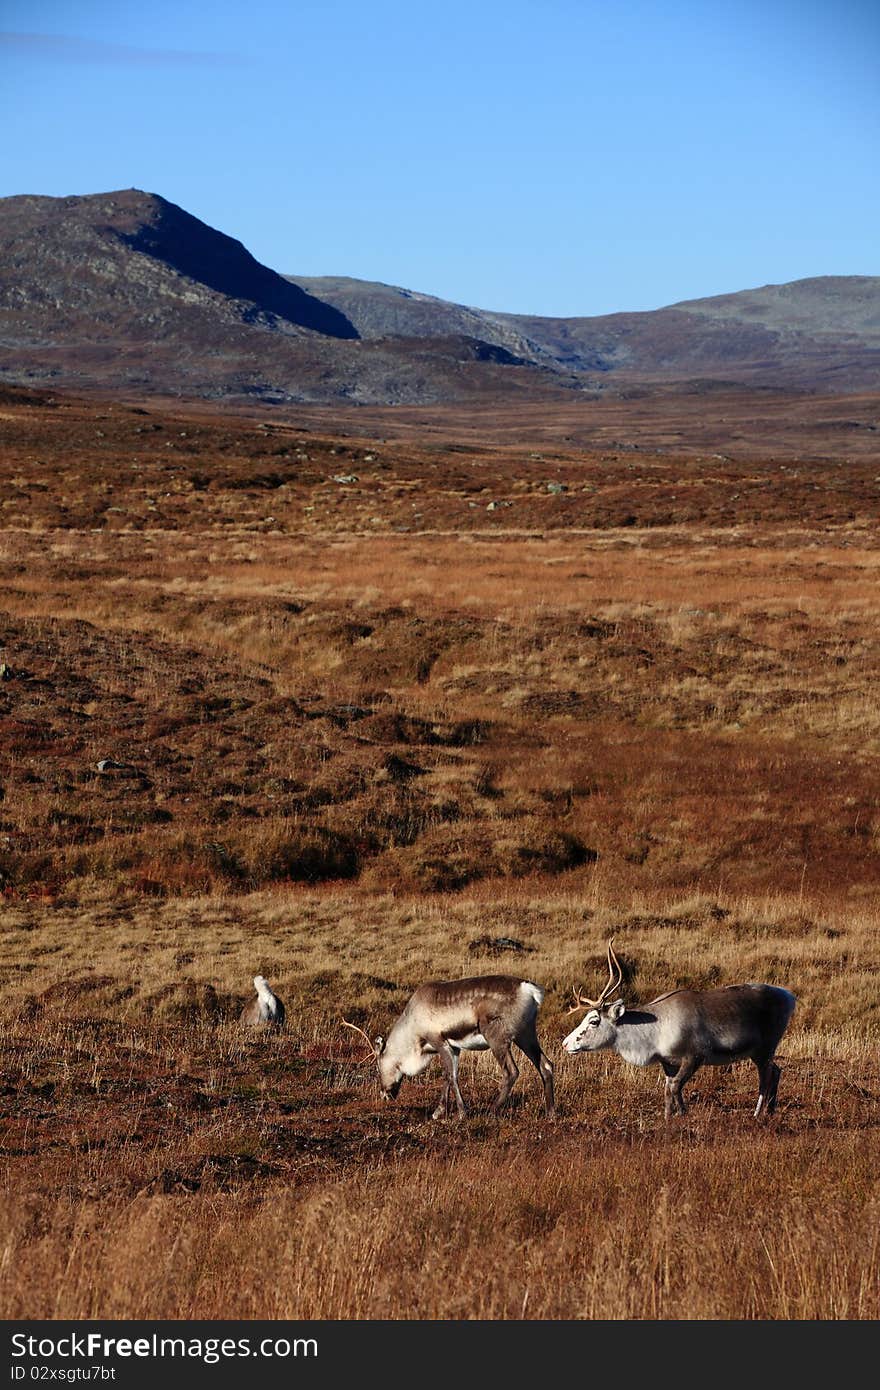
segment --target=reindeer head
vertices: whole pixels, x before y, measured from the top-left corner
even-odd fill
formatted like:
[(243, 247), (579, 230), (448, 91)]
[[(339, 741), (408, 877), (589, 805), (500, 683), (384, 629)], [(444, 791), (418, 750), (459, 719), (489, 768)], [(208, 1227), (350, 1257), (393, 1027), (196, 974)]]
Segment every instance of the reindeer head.
[(368, 1044), (369, 1053), (360, 1060), (359, 1065), (375, 1060), (377, 1067), (383, 1098), (395, 1098), (399, 1092), (404, 1075), (402, 1067), (385, 1051), (385, 1040), (381, 1035), (372, 1040), (364, 1030), (342, 1019), (343, 1025), (360, 1034)]
[(562, 1048), (570, 1054), (613, 1047), (617, 1036), (618, 1024), (626, 1010), (622, 1000), (607, 1002), (622, 981), (623, 973), (613, 949), (613, 937), (608, 946), (609, 978), (599, 997), (595, 999), (588, 998), (578, 990), (573, 990), (575, 1002), (567, 1012), (574, 1012), (583, 1007), (589, 1011), (579, 1024), (562, 1042)]

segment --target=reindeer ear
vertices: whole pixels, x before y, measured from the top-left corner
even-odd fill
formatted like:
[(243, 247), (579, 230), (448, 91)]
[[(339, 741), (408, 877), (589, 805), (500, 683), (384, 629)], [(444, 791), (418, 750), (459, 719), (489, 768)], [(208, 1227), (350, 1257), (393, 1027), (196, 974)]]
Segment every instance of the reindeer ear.
[(608, 1015), (613, 1022), (617, 1022), (625, 1013), (625, 1005), (622, 1000), (618, 1000), (609, 1006)]
[(385, 1040), (383, 1036), (379, 1035), (374, 1040), (374, 1049), (377, 1057), (381, 1055), (385, 1046)]

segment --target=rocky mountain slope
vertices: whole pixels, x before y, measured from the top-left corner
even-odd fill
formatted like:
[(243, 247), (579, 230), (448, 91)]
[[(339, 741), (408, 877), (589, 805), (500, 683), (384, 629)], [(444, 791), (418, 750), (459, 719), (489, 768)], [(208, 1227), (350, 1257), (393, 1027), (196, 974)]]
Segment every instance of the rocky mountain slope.
[(598, 376), (605, 386), (622, 377), (653, 381), (711, 377), (764, 385), (862, 389), (880, 383), (880, 277), (820, 277), (680, 303), (654, 311), (587, 317), (555, 318), (491, 312), (455, 304), (395, 287), (352, 279), (295, 277), (299, 285), (344, 312), (364, 339), (466, 332), (507, 349), (526, 360), (559, 371)]
[(292, 335), (307, 330), (346, 340), (358, 335), (345, 316), (256, 261), (240, 243), (209, 227), (174, 204), (135, 189), (104, 195), (63, 198), (21, 196), (2, 200), (3, 308), (18, 314), (22, 331), (43, 329), (46, 311), (51, 311), (57, 333), (90, 331), (95, 338), (117, 332), (123, 319), (130, 336), (161, 337), (170, 332), (194, 335), (244, 324), (261, 325)]

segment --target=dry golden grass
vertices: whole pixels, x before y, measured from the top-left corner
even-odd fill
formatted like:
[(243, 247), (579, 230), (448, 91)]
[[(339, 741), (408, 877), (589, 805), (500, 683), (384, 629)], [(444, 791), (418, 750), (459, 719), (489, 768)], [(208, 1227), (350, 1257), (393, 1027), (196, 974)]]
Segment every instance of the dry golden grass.
[(55, 1198), (38, 1214), (20, 1199), (8, 1215), (2, 1239), (19, 1268), (7, 1317), (515, 1318), (566, 1319), (700, 1318), (873, 1319), (878, 1315), (878, 1203), (874, 1152), (849, 1137), (831, 1146), (826, 1138), (800, 1137), (782, 1147), (775, 1137), (697, 1147), (653, 1135), (648, 1142), (599, 1146), (586, 1133), (519, 1145), (514, 1155), (477, 1133), (464, 1154), (442, 1152), (361, 1171), (302, 1195), (283, 1185), (256, 1198), (169, 1195), (76, 1204)]

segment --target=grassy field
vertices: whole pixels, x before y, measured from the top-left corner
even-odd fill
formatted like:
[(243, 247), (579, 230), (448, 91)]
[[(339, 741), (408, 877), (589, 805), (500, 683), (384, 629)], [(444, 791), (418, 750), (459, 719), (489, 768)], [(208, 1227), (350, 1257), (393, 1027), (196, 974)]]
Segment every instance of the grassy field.
[[(577, 450), (414, 431), (390, 442), (269, 417), (249, 419), (9, 394), (0, 404), (0, 995), (3, 1315), (7, 1317), (578, 1318), (876, 1318), (880, 1313), (880, 663), (877, 457), (776, 457)], [(781, 1049), (780, 1109), (769, 1123), (754, 1123), (755, 1069), (703, 1069), (690, 1084), (688, 1115), (665, 1123), (659, 1069), (631, 1070), (614, 1056), (563, 1056), (571, 984), (598, 990), (612, 931), (634, 1002), (673, 988), (765, 980), (792, 988), (800, 1002)], [(341, 1017), (383, 1033), (421, 980), (500, 971), (538, 980), (547, 990), (538, 1031), (557, 1068), (558, 1120), (544, 1120), (537, 1078), (525, 1061), (507, 1114), (490, 1111), (498, 1074), (491, 1056), (462, 1062), (467, 1120), (432, 1123), (440, 1081), (433, 1070), (386, 1105)], [(256, 972), (267, 975), (289, 1010), (280, 1035), (245, 1035), (235, 1021)]]

